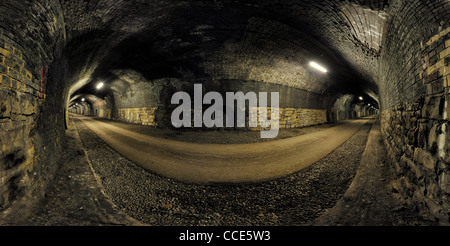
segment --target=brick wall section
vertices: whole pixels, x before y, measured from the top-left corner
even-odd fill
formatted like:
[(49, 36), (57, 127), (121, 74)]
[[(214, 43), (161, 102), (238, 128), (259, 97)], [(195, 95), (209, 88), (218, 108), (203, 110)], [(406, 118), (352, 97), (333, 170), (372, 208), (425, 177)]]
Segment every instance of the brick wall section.
[[(32, 73), (27, 69), (26, 62), (23, 60), (22, 53), (19, 49), (9, 44), (3, 40), (0, 40), (0, 84), (4, 87), (22, 93), (26, 93), (38, 98), (41, 98), (40, 78), (33, 77)], [(42, 99), (45, 99), (45, 94), (43, 90)]]
[[(394, 160), (393, 164), (398, 176), (396, 188), (403, 197), (417, 206), (418, 210), (431, 219), (445, 223), (449, 223), (450, 207), (450, 145), (449, 122), (448, 117), (450, 110), (448, 104), (450, 97), (449, 71), (450, 47), (450, 27), (441, 28), (439, 32), (427, 40), (417, 42), (414, 51), (418, 52), (411, 57), (416, 57), (416, 63), (410, 62), (409, 76), (416, 74), (410, 83), (413, 88), (421, 88), (416, 90), (410, 89), (402, 97), (409, 96), (415, 100), (405, 100), (397, 105), (383, 110), (381, 114), (382, 131), (386, 138), (385, 142), (390, 156)], [(422, 91), (421, 95), (413, 97), (418, 91)], [(398, 77), (402, 83), (402, 76)]]
[(421, 43), (422, 50), (421, 54), (422, 60), (422, 67), (423, 71), (419, 75), (426, 87), (428, 95), (444, 92), (444, 90), (450, 86), (450, 66), (449, 68), (450, 60), (450, 27), (442, 31), (438, 34), (434, 36), (425, 44)]
[[(427, 88), (423, 83), (421, 75), (423, 73), (422, 54), (423, 56), (422, 48), (428, 41), (440, 31), (439, 28), (448, 28), (449, 5), (448, 1), (425, 1), (415, 0), (413, 1), (398, 1), (392, 2), (388, 12), (390, 18), (387, 23), (384, 42), (382, 46), (382, 60), (380, 63), (380, 81), (379, 85), (381, 106), (385, 109), (392, 108), (403, 102), (411, 102), (415, 101), (426, 93)], [(441, 26), (441, 20), (444, 25), (448, 26)]]

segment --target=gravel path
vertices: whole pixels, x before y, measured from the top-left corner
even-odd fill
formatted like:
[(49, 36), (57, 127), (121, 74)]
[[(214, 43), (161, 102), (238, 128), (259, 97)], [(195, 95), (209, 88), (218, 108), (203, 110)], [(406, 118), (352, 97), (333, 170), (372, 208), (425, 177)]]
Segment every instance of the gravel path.
[[(119, 209), (138, 220), (151, 225), (219, 225), (224, 226), (245, 225), (305, 225), (324, 213), (333, 206), (342, 196), (349, 186), (355, 174), (366, 143), (371, 124), (366, 124), (351, 138), (329, 155), (320, 161), (297, 173), (281, 179), (250, 184), (228, 185), (199, 185), (183, 183), (153, 174), (136, 165), (117, 153), (82, 124), (77, 124), (78, 131), (91, 165), (100, 179), (105, 193)], [(191, 139), (201, 142), (216, 142), (219, 135), (226, 137), (227, 133), (215, 133), (199, 134), (195, 132), (182, 133), (181, 139), (187, 140)], [(257, 141), (249, 134), (240, 134), (241, 138), (231, 136), (226, 141)], [(130, 129), (134, 128), (141, 133), (150, 130), (134, 125), (126, 124)], [(153, 131), (154, 134), (166, 134), (163, 132)], [(307, 130), (300, 131), (296, 134), (304, 134)], [(278, 136), (284, 137), (290, 134)]]

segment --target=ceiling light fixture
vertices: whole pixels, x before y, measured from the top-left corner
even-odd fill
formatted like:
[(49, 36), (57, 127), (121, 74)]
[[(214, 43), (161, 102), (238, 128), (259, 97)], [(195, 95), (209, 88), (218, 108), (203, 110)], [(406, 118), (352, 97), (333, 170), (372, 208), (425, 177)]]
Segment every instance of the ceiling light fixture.
[(360, 95), (359, 100), (363, 100), (363, 96), (362, 98)]
[(310, 62), (309, 65), (314, 68), (324, 73), (328, 72), (327, 71), (327, 69), (326, 69), (315, 62)]
[(96, 88), (99, 89), (103, 87), (104, 85), (101, 81), (97, 86)]
[(86, 100), (83, 98), (80, 100), (83, 102)]

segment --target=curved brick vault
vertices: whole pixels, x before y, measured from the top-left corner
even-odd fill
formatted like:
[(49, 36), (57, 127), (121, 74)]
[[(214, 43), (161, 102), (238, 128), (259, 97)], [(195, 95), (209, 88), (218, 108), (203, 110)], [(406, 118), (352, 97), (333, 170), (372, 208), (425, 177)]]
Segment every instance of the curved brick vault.
[[(43, 195), (58, 166), (67, 124), (68, 107), (73, 112), (166, 128), (171, 93), (178, 90), (191, 91), (193, 83), (203, 83), (205, 90), (228, 91), (280, 91), (281, 127), (298, 127), (380, 113), (381, 128), (390, 157), (398, 175), (400, 193), (440, 220), (448, 221), (450, 210), (450, 150), (448, 129), (450, 70), (450, 2), (446, 0), (395, 0), (330, 0), (318, 1), (312, 0), (254, 1), (250, 0), (184, 1), (116, 1), (48, 0), (24, 1), (2, 0), (0, 7), (0, 218), (19, 213), (25, 216), (28, 210)], [(329, 73), (321, 74), (307, 65), (312, 59), (327, 67)], [(100, 91), (95, 88), (101, 80), (106, 87)]]

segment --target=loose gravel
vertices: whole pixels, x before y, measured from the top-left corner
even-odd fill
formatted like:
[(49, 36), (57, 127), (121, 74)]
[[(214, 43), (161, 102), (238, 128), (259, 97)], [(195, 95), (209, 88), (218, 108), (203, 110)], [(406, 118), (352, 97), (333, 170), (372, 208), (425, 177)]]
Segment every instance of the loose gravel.
[[(305, 225), (326, 212), (340, 199), (352, 182), (364, 150), (371, 124), (366, 124), (353, 136), (329, 155), (311, 166), (287, 177), (269, 181), (245, 184), (228, 184), (200, 185), (183, 183), (163, 177), (145, 170), (122, 156), (110, 147), (82, 124), (77, 123), (79, 134), (90, 162), (100, 180), (105, 193), (118, 208), (130, 216), (147, 224), (160, 226), (195, 225), (243, 226), (262, 225)], [(220, 143), (224, 141), (228, 143), (258, 142), (259, 136), (252, 133), (208, 132), (204, 133), (186, 132), (175, 134), (135, 125), (126, 124), (128, 128), (151, 135), (187, 141), (209, 143)], [(280, 138), (302, 134), (320, 129), (320, 127), (299, 130), (280, 132)], [(325, 125), (321, 128), (331, 127), (331, 125)]]

